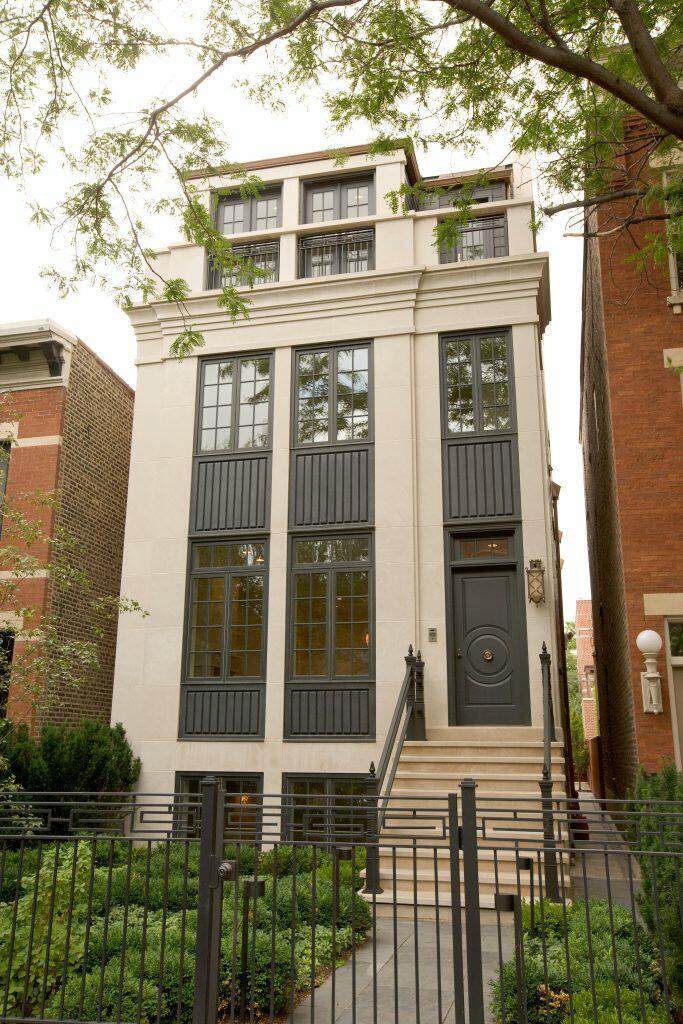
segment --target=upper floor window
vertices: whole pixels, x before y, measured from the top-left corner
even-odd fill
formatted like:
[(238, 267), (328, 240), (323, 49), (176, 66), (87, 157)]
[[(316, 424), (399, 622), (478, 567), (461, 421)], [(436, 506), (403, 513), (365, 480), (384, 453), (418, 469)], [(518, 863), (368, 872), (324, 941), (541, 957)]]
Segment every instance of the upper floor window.
[(370, 381), (369, 344), (346, 345), (296, 352), (296, 423), (295, 444), (329, 443), (368, 439), (369, 435), (369, 387)]
[(513, 427), (510, 370), (509, 333), (503, 330), (469, 334), (446, 335), (443, 340), (443, 374), (445, 423), (446, 432), (450, 434), (473, 433), (508, 430)]
[(459, 226), (457, 237), (452, 245), (442, 246), (439, 253), (439, 259), (441, 264), (499, 257), (508, 255), (508, 244), (505, 214), (500, 216), (483, 217), (470, 220)]
[(306, 183), (304, 187), (304, 220), (308, 223), (317, 223), (352, 218), (364, 218), (374, 213), (374, 181), (372, 177)]
[[(279, 277), (279, 240), (232, 246), (233, 256), (240, 261), (240, 265), (233, 267), (231, 271), (219, 272), (217, 267), (211, 267), (209, 274), (209, 287), (214, 288), (222, 287), (227, 285), (238, 286), (265, 284), (277, 281)], [(256, 275), (250, 273), (251, 268), (260, 273)]]
[(369, 228), (359, 230), (302, 236), (299, 240), (299, 276), (303, 278), (317, 278), (335, 275), (365, 272), (374, 268), (374, 229)]
[[(475, 186), (471, 194), (471, 200), (473, 204), (502, 201), (509, 198), (507, 182), (503, 181), (495, 181), (485, 185)], [(417, 207), (421, 210), (442, 209), (454, 206), (462, 193), (462, 188), (455, 187), (446, 189), (437, 193), (423, 196), (418, 202)]]
[(267, 230), (279, 227), (281, 223), (281, 188), (262, 190), (259, 195), (246, 197), (236, 194), (231, 194), (219, 197), (217, 204), (216, 223), (219, 230), (226, 235), (236, 234), (250, 231)]
[(371, 540), (369, 535), (347, 536), (318, 537), (311, 539), (294, 539), (292, 565), (292, 655), (291, 674), (294, 679), (316, 678), (326, 680), (368, 678), (371, 670)]
[(204, 362), (201, 369), (199, 424), (199, 451), (206, 452), (268, 447), (270, 443), (270, 399), (271, 355), (258, 355), (226, 358)]
[(220, 680), (243, 679), (263, 679), (265, 670), (265, 603), (267, 556), (266, 542), (253, 541), (197, 543), (192, 546), (191, 558), (187, 655), (187, 678)]

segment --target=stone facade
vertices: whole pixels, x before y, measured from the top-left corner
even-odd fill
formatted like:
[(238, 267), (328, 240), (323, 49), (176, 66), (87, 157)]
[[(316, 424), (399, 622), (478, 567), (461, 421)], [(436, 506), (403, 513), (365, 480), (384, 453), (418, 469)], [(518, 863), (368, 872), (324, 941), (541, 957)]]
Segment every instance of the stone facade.
[[(644, 712), (640, 676), (644, 666), (634, 638), (647, 627), (665, 636), (668, 622), (683, 617), (681, 515), (683, 504), (683, 479), (675, 466), (683, 425), (682, 384), (667, 355), (683, 345), (683, 316), (675, 315), (681, 299), (673, 265), (651, 267), (643, 274), (634, 261), (626, 262), (651, 233), (664, 230), (660, 222), (633, 225), (628, 233), (586, 239), (584, 267), (581, 430), (583, 450), (598, 696), (607, 790), (623, 797), (640, 765), (654, 772), (667, 760), (680, 759), (672, 725), (673, 676), (663, 654), (660, 661), (664, 709), (662, 716)], [(615, 217), (630, 211), (613, 203), (613, 209), (603, 207), (590, 223), (593, 228), (615, 223)]]
[[(20, 693), (9, 684), (7, 715), (14, 720), (24, 719), (37, 728), (43, 721), (74, 723), (89, 718), (108, 721), (110, 713), (117, 625), (117, 617), (94, 611), (90, 603), (100, 597), (119, 597), (134, 395), (131, 389), (81, 341), (49, 321), (4, 326), (0, 331), (2, 358), (0, 369), (4, 433), (13, 439), (8, 464), (6, 492), (9, 506), (22, 509), (31, 520), (40, 520), (41, 530), (49, 539), (63, 533), (69, 537), (68, 563), (92, 581), (92, 588), (50, 586), (50, 543), (31, 545), (31, 554), (45, 562), (45, 570), (19, 584), (18, 596), (22, 604), (35, 608), (39, 618), (47, 614), (57, 626), (61, 642), (79, 641), (98, 636), (99, 666), (90, 670), (82, 687), (61, 691), (55, 700)], [(60, 495), (54, 508), (42, 508), (30, 497), (38, 492), (56, 492)], [(5, 623), (15, 629), (15, 651), (21, 643), (21, 623)], [(52, 367), (43, 356), (47, 345), (52, 346)]]
[[(525, 687), (514, 735), (536, 741), (543, 731), (539, 654), (543, 640), (550, 646), (557, 695), (557, 586), (540, 340), (549, 318), (548, 257), (535, 251), (531, 178), (519, 161), (499, 170), (501, 186), (476, 213), (504, 221), (507, 253), (440, 262), (433, 231), (441, 213), (433, 208), (394, 213), (386, 196), (417, 175), (410, 148), (374, 157), (356, 146), (341, 169), (327, 153), (309, 154), (250, 165), (282, 204), (267, 230), (244, 229), (235, 242), (272, 246), (279, 260), (276, 277), (249, 292), (249, 317), (233, 322), (222, 308), (201, 247), (180, 243), (158, 253), (158, 269), (164, 277), (183, 277), (192, 287), (185, 307), (206, 341), (198, 354), (179, 362), (168, 351), (183, 325), (176, 306), (160, 301), (141, 302), (130, 313), (138, 341), (138, 373), (122, 588), (150, 611), (146, 620), (130, 618), (120, 623), (112, 717), (123, 722), (143, 766), (141, 788), (162, 793), (199, 773), (258, 774), (265, 793), (280, 792), (291, 776), (366, 777), (371, 761), (377, 765), (401, 688), (409, 642), (423, 650), (427, 729), (458, 727), (451, 700), (454, 665), (451, 558), (462, 538), (483, 537), (483, 555), (516, 575), (514, 653)], [(293, 554), (297, 537), (345, 534), (370, 537), (374, 612), (364, 632), (372, 669), (363, 683), (323, 675), (303, 682), (291, 655)], [(199, 628), (200, 614), (191, 579), (197, 545), (243, 540), (266, 545), (267, 631), (262, 676), (253, 681), (228, 676), (190, 670), (188, 635)], [(346, 349), (367, 348), (371, 361), (371, 436), (341, 443), (299, 444), (296, 437), (297, 363), (301, 351)], [(445, 341), (450, 332), (500, 332), (508, 338), (515, 419), (492, 435), (450, 436), (442, 412)], [(261, 356), (271, 361), (267, 445), (259, 450), (201, 450), (203, 428), (216, 429), (216, 392), (197, 407), (207, 385), (206, 366)], [(328, 182), (332, 204), (345, 183), (372, 180), (375, 198), (361, 216), (306, 218), (306, 187)], [(373, 241), (373, 260), (326, 272), (324, 260), (346, 230)], [(524, 569), (533, 558), (545, 567), (545, 602), (529, 604)], [(230, 190), (231, 179), (218, 171), (195, 183), (209, 208)], [(301, 254), (313, 251), (321, 273), (303, 274)], [(482, 734), (498, 737), (509, 725), (482, 726)], [(232, 655), (231, 639), (223, 639), (222, 664)], [(490, 661), (500, 655), (483, 644), (481, 654)], [(330, 250), (314, 236), (330, 233)]]

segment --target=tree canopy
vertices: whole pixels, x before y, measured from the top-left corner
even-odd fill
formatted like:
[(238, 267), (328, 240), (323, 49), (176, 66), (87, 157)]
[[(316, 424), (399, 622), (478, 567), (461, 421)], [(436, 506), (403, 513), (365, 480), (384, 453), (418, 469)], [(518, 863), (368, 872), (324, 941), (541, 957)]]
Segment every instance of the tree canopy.
[[(627, 201), (618, 229), (645, 222), (653, 229), (641, 251), (648, 257), (663, 259), (668, 246), (683, 254), (681, 147), (683, 136), (682, 42), (683, 14), (679, 0), (337, 0), (207, 0), (198, 8), (153, 0), (0, 0), (0, 168), (25, 188), (35, 221), (49, 224), (72, 240), (70, 261), (47, 269), (64, 292), (86, 277), (115, 288), (123, 304), (136, 291), (182, 303), (188, 289), (187, 282), (150, 277), (146, 219), (157, 210), (178, 214), (188, 238), (207, 247), (211, 259), (220, 267), (234, 267), (234, 257), (186, 175), (200, 166), (226, 165), (238, 189), (257, 192), (259, 181), (228, 161), (233, 138), (202, 110), (202, 87), (232, 63), (243, 68), (243, 89), (264, 103), (286, 106), (297, 93), (316, 89), (324, 100), (333, 130), (362, 124), (378, 152), (389, 149), (396, 138), (410, 137), (418, 148), (435, 144), (467, 155), (491, 134), (502, 133), (516, 152), (533, 154), (538, 162), (544, 215), (577, 210), (576, 232), (586, 233), (585, 213), (618, 196)], [(31, 180), (56, 158), (67, 168), (70, 183), (52, 204), (31, 196)], [(626, 176), (624, 172), (624, 124), (635, 116), (644, 124)], [(234, 317), (246, 311), (245, 295), (228, 284), (218, 300)], [(175, 70), (173, 89), (159, 95), (157, 83), (170, 77), (149, 73), (151, 60)], [(122, 102), (121, 81), (139, 82), (137, 110)], [(182, 353), (202, 340), (189, 322), (177, 348)], [(262, 50), (267, 54), (266, 72), (252, 68), (249, 59)], [(665, 180), (651, 174), (652, 166), (671, 169)], [(177, 33), (161, 31), (161, 24), (172, 24)]]

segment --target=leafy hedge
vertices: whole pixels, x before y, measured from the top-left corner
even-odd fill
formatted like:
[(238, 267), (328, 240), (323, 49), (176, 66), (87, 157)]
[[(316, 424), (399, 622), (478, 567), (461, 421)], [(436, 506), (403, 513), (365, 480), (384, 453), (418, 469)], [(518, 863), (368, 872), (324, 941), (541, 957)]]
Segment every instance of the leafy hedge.
[[(617, 982), (621, 1008), (621, 1024), (641, 1024), (641, 990), (649, 1024), (670, 1024), (664, 1001), (660, 967), (656, 948), (649, 935), (625, 907), (612, 905), (612, 924), (608, 902), (600, 900), (589, 900), (588, 909), (582, 900), (565, 907), (547, 901), (543, 902), (543, 932), (540, 927), (541, 907), (537, 902), (535, 909), (536, 933), (531, 933), (530, 905), (523, 905), (522, 922), (527, 1014), (529, 1024), (562, 1024), (571, 1020), (575, 1024), (618, 1024), (617, 999)], [(497, 979), (492, 985), (491, 1009), (496, 1021), (516, 1022), (518, 1018), (516, 968), (513, 959), (503, 964), (502, 983)], [(614, 933), (614, 953), (612, 945), (612, 928)]]
[[(635, 799), (647, 801), (673, 801), (677, 806), (661, 814), (655, 804), (650, 807), (638, 805), (637, 814), (638, 825), (631, 824), (629, 838), (637, 850), (642, 851), (638, 858), (641, 875), (641, 890), (638, 895), (639, 908), (648, 931), (657, 944), (662, 943), (665, 955), (667, 978), (673, 1002), (683, 1012), (683, 925), (680, 909), (683, 903), (683, 775), (671, 764), (655, 775), (639, 774), (635, 789)], [(678, 851), (678, 856), (664, 857), (656, 854), (667, 850)]]
[[(149, 852), (122, 841), (83, 841), (55, 846), (7, 853), (0, 901), (0, 977), (9, 978), (9, 1014), (78, 1020), (124, 1020), (192, 1022), (197, 909), (198, 849), (180, 843), (160, 846)], [(294, 998), (310, 988), (313, 942), (315, 946), (316, 976), (332, 967), (333, 882), (331, 857), (306, 847), (297, 850), (296, 885), (292, 884), (291, 849), (278, 849), (277, 875), (272, 851), (259, 857), (257, 876), (266, 880), (265, 896), (256, 904), (253, 986), (254, 1012), (268, 1013), (272, 994), (276, 1014), (287, 1009), (291, 996), (290, 971), (294, 963)], [(337, 957), (344, 957), (355, 943), (363, 941), (372, 921), (368, 904), (357, 895), (363, 858), (359, 852), (353, 878), (351, 863), (340, 863), (336, 936)], [(220, 999), (226, 1004), (239, 998), (242, 975), (239, 951), (236, 974), (232, 974), (232, 926), (235, 896), (234, 884), (224, 884)], [(238, 918), (241, 922), (241, 881), (253, 876), (254, 850), (242, 847), (239, 852)], [(246, 975), (248, 1000), (252, 991), (252, 929), (250, 925)], [(238, 851), (227, 846), (225, 856), (234, 860)], [(315, 881), (310, 869), (315, 855)], [(16, 915), (13, 942), (10, 935)], [(275, 943), (271, 935), (275, 919)]]
[(134, 756), (122, 725), (110, 726), (102, 722), (84, 721), (77, 726), (60, 726), (46, 725), (38, 738), (31, 737), (25, 724), (15, 726), (9, 722), (4, 723), (0, 735), (0, 750), (6, 759), (16, 781), (25, 791), (118, 793), (132, 791), (138, 781), (141, 768), (140, 760)]

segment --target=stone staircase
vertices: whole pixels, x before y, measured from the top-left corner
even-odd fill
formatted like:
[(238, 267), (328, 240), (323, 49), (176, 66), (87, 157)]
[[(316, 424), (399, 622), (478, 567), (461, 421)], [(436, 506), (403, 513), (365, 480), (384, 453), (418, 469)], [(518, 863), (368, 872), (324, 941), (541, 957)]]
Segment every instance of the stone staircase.
[[(411, 904), (434, 908), (437, 898), (441, 908), (451, 905), (449, 846), (445, 829), (448, 793), (459, 793), (459, 782), (472, 777), (476, 783), (478, 821), (486, 816), (486, 833), (496, 850), (480, 849), (478, 859), (481, 907), (493, 907), (495, 891), (530, 895), (530, 873), (521, 872), (519, 888), (514, 848), (516, 839), (522, 847), (537, 844), (541, 805), (539, 785), (543, 764), (543, 729), (530, 727), (455, 727), (428, 730), (426, 741), (406, 741), (403, 745), (380, 838), (387, 845), (380, 848), (380, 886), (384, 891), (376, 896), (377, 904)], [(565, 796), (563, 744), (559, 741), (552, 744), (553, 795)], [(526, 823), (513, 820), (515, 808)], [(564, 862), (568, 866), (568, 853), (565, 847)], [(538, 880), (534, 882), (538, 898)]]

